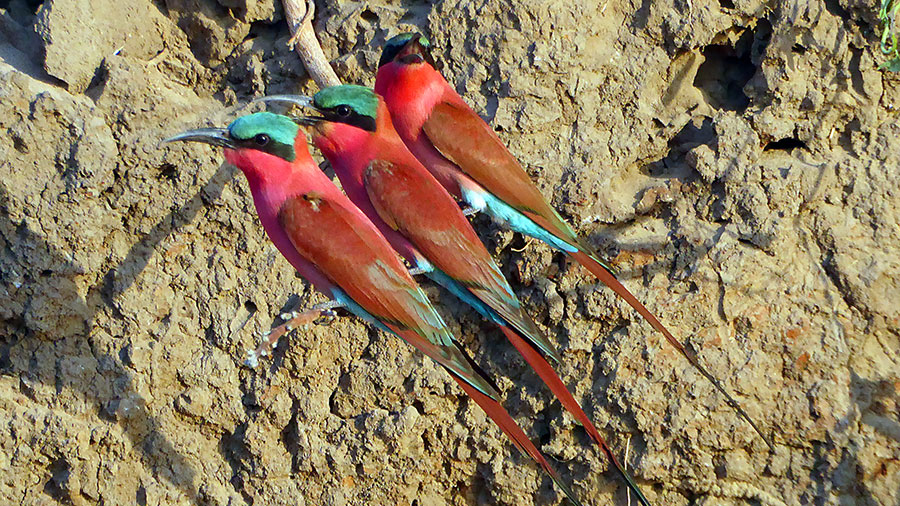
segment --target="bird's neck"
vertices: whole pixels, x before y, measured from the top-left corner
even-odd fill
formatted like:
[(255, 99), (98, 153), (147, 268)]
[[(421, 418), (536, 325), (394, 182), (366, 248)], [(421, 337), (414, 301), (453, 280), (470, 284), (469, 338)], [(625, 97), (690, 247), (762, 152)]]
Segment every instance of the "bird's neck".
[(437, 71), (426, 63), (408, 65), (397, 62), (392, 62), (382, 66), (378, 71), (374, 90), (383, 97), (392, 115), (393, 125), (401, 137), (408, 140), (416, 139), (422, 126), (429, 116), (434, 106), (445, 98), (449, 85)]
[(227, 161), (242, 170), (248, 181), (258, 213), (264, 221), (275, 218), (282, 205), (287, 199), (313, 190), (322, 191), (323, 185), (326, 189), (332, 183), (321, 171), (310, 156), (304, 136), (295, 141), (295, 158), (292, 162), (262, 151), (245, 149), (235, 150), (226, 148), (225, 155)]
[(375, 133), (348, 124), (333, 122), (323, 122), (317, 125), (313, 134), (313, 141), (331, 163), (336, 172), (343, 182), (345, 178), (360, 179), (364, 170), (373, 159), (384, 159), (387, 155), (392, 162), (394, 156), (408, 154), (406, 147), (394, 128), (390, 115), (383, 101), (379, 101)]

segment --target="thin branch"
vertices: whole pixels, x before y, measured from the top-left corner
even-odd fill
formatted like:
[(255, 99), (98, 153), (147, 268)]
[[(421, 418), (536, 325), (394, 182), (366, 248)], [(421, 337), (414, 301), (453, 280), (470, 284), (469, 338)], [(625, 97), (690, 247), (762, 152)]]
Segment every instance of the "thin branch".
[(312, 21), (315, 9), (314, 0), (287, 0), (283, 0), (284, 9), (287, 22), (292, 35), (288, 43), (297, 52), (310, 75), (320, 88), (325, 88), (340, 85), (340, 81), (324, 54), (313, 30)]

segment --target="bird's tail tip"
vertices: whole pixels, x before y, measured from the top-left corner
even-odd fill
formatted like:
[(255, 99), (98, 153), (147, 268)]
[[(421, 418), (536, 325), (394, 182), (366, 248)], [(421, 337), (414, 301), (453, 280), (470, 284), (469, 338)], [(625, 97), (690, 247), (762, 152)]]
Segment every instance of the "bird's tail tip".
[(772, 441), (765, 435), (759, 427), (741, 407), (738, 403), (724, 388), (717, 378), (701, 365), (696, 355), (683, 346), (653, 314), (626, 288), (616, 278), (614, 272), (607, 266), (599, 261), (592, 255), (585, 252), (579, 251), (571, 254), (574, 259), (580, 263), (624, 300), (644, 318), (650, 323), (652, 327), (663, 334), (667, 341), (673, 346), (705, 377), (709, 380), (718, 391), (724, 395), (729, 406), (754, 429), (772, 451), (776, 451)]

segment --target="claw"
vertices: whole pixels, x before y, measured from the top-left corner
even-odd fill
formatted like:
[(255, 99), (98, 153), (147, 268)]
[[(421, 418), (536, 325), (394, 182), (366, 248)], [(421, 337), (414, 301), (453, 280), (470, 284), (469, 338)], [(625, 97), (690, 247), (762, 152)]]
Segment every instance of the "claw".
[(286, 322), (281, 325), (261, 333), (261, 341), (256, 350), (248, 351), (244, 364), (251, 368), (255, 368), (260, 358), (270, 355), (273, 350), (277, 349), (281, 337), (294, 330), (313, 323), (320, 324), (319, 319), (326, 317), (329, 321), (335, 317), (333, 308), (340, 307), (340, 303), (333, 301), (329, 301), (302, 312), (294, 311), (282, 313), (279, 317)]

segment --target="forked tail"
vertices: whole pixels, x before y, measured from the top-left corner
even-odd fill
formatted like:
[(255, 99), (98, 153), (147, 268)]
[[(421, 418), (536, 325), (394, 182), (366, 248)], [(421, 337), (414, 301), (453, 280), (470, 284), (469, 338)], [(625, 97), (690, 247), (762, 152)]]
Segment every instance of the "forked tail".
[(774, 445), (740, 406), (724, 388), (719, 381), (700, 364), (695, 354), (684, 347), (639, 300), (633, 295), (600, 263), (584, 252), (569, 253), (575, 259), (623, 299), (642, 316), (657, 330), (662, 333), (669, 342), (704, 376), (725, 396), (727, 404), (748, 422), (769, 447), (774, 452)]
[(519, 450), (528, 455), (539, 464), (574, 505), (583, 506), (569, 487), (563, 482), (561, 478), (549, 464), (544, 457), (527, 436), (511, 417), (507, 411), (496, 401), (485, 395), (455, 374), (450, 371), (451, 375), (467, 394), (471, 397), (514, 443)]
[(536, 349), (513, 330), (504, 326), (499, 327), (514, 346), (562, 404), (582, 425), (590, 436), (599, 446), (635, 495), (644, 506), (650, 506), (650, 504), (632, 478), (619, 462), (603, 438), (554, 370), (547, 361)]

